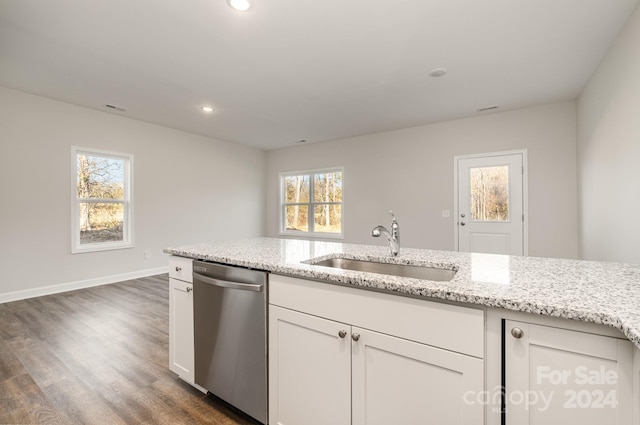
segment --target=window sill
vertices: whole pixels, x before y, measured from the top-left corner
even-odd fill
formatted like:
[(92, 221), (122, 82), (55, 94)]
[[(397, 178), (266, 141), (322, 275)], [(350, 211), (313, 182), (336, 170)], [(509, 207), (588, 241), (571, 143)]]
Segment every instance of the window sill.
[(127, 249), (134, 248), (134, 245), (131, 243), (125, 243), (120, 242), (116, 243), (111, 243), (89, 244), (83, 244), (78, 247), (76, 246), (72, 247), (71, 252), (73, 254), (77, 254), (84, 253), (105, 251), (112, 250)]
[(280, 231), (279, 235), (283, 236), (308, 239), (317, 239), (315, 238), (324, 239), (337, 239), (341, 240), (345, 238), (343, 233), (336, 233), (302, 232)]

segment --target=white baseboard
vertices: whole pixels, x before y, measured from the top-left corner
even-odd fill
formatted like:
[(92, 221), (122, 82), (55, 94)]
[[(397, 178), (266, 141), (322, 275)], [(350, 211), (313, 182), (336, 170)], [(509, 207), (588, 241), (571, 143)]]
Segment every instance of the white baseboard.
[(0, 304), (4, 303), (53, 294), (108, 284), (166, 273), (168, 273), (168, 266), (155, 268), (95, 278), (85, 280), (52, 285), (31, 289), (16, 291), (0, 294)]

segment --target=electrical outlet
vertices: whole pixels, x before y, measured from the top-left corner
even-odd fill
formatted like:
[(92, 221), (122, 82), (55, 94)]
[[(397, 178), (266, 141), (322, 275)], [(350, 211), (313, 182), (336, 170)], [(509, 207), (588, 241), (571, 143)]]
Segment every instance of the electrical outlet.
[(151, 251), (146, 251), (145, 250), (144, 255), (145, 260), (147, 260), (151, 259), (151, 255), (152, 257)]
[(448, 210), (442, 210), (442, 213), (441, 214), (443, 218), (449, 218), (450, 216), (450, 211)]

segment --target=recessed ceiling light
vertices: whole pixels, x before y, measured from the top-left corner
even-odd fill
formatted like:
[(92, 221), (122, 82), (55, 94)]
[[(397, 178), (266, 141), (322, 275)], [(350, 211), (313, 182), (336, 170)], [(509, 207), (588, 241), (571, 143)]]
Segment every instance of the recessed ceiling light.
[(227, 0), (229, 6), (235, 10), (240, 11), (246, 11), (250, 9), (251, 7), (251, 2), (248, 0)]
[(432, 69), (429, 73), (429, 76), (436, 78), (436, 77), (440, 77), (446, 74), (447, 73), (447, 69), (445, 68), (439, 67), (441, 68), (436, 68)]
[(210, 106), (204, 106), (201, 108), (203, 112), (209, 113), (213, 112), (214, 109)]

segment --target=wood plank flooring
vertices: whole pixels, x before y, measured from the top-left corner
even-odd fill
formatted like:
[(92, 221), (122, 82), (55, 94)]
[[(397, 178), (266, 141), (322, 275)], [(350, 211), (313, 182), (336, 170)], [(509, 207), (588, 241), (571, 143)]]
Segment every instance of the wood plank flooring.
[(211, 395), (206, 396), (180, 380), (168, 368), (168, 275), (161, 275), (9, 303), (0, 304), (0, 424), (188, 424), (257, 425), (257, 422)]

